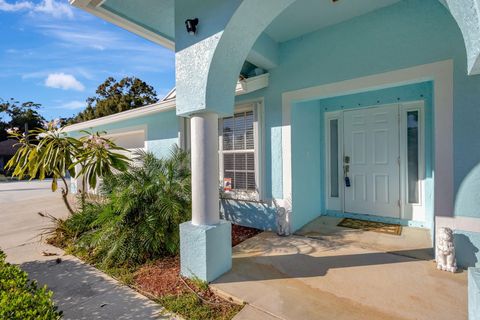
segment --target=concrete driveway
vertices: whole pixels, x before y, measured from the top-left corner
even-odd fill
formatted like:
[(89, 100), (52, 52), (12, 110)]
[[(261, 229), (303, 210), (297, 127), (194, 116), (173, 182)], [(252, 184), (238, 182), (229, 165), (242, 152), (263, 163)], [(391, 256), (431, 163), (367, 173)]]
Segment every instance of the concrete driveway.
[[(301, 236), (281, 237), (269, 232), (264, 232), (234, 247), (233, 269), (214, 282), (213, 287), (222, 293), (249, 304), (237, 315), (236, 319), (323, 319), (327, 320), (356, 319), (374, 320), (379, 319), (417, 319), (434, 320), (467, 319), (467, 278), (465, 270), (455, 274), (437, 270), (433, 261), (415, 258), (411, 248), (404, 251), (379, 250), (377, 245), (362, 242), (360, 237), (339, 236), (316, 239)], [(375, 235), (378, 242), (385, 246), (388, 235)]]
[[(50, 189), (50, 181), (16, 182), (0, 183), (0, 247), (7, 255), (7, 260), (18, 265), (41, 284), (46, 284), (54, 293), (55, 302), (64, 313), (66, 319), (171, 319), (161, 307), (139, 294), (72, 256), (66, 255), (59, 249), (45, 244), (40, 241), (39, 235), (43, 229), (51, 225), (49, 220), (38, 216), (37, 211), (46, 212), (57, 217), (64, 217), (68, 214), (61, 199), (60, 192), (52, 193)], [(56, 253), (56, 256), (45, 256), (44, 253)], [(56, 262), (57, 257), (62, 259), (61, 263)]]

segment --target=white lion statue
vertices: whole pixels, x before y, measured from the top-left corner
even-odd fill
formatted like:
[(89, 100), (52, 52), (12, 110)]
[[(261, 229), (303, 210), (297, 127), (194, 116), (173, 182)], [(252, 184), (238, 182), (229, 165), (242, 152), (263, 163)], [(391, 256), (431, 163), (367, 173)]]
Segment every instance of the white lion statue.
[(455, 250), (453, 240), (453, 233), (451, 229), (447, 227), (441, 227), (439, 231), (437, 238), (436, 255), (437, 269), (452, 272), (456, 272), (457, 268), (455, 256)]
[(281, 236), (290, 236), (290, 217), (291, 205), (290, 201), (282, 199), (277, 200), (273, 199), (274, 204), (276, 209), (276, 220), (277, 234)]

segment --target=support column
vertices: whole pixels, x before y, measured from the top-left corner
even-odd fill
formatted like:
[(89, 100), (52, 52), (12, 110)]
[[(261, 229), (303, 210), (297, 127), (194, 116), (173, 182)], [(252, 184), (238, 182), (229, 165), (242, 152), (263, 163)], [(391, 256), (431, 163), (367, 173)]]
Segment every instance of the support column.
[(220, 219), (219, 198), (219, 190), (218, 141), (218, 114), (211, 112), (194, 114), (191, 118), (191, 157), (192, 179), (192, 221), (180, 224), (180, 244), (181, 274), (187, 277), (200, 279), (209, 282), (231, 269), (232, 262), (231, 257), (231, 223)]
[(219, 187), (218, 144), (218, 114), (209, 112), (197, 114), (191, 117), (191, 157), (192, 179), (192, 225), (213, 225), (219, 222)]

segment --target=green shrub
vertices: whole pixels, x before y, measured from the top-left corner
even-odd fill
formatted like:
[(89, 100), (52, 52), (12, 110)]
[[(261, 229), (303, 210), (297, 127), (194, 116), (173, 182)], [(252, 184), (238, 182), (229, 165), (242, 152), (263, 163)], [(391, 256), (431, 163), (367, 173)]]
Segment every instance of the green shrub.
[(73, 243), (73, 252), (93, 263), (100, 264), (105, 268), (123, 265), (137, 265), (162, 256), (177, 254), (179, 250), (179, 224), (190, 219), (191, 209), (191, 190), (189, 160), (189, 154), (174, 146), (170, 157), (163, 159), (156, 158), (152, 153), (144, 152), (138, 152), (136, 162), (132, 163), (127, 171), (118, 173), (105, 178), (101, 187), (103, 201), (96, 203), (86, 203), (80, 211), (64, 221), (58, 221), (56, 230), (68, 240), (63, 239), (61, 243)]
[(49, 214), (39, 214), (49, 219), (53, 222), (54, 228), (48, 230), (43, 235), (47, 235), (47, 243), (67, 250), (72, 247), (81, 235), (92, 229), (92, 224), (97, 217), (99, 212), (102, 208), (101, 204), (93, 203), (85, 203), (82, 210), (80, 212), (70, 216), (67, 219), (57, 218)]
[(30, 281), (27, 274), (18, 267), (5, 262), (5, 254), (0, 250), (0, 319), (25, 320), (43, 320), (60, 319), (62, 316), (62, 312), (59, 312), (51, 299), (53, 294), (51, 291), (47, 290), (46, 286), (39, 289), (35, 281)]

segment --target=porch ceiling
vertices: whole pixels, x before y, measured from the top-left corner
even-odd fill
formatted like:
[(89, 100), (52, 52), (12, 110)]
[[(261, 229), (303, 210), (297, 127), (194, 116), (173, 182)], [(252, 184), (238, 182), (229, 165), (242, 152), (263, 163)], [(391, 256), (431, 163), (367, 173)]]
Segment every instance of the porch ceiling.
[[(395, 4), (401, 0), (298, 0), (283, 12), (268, 26), (252, 49), (247, 60), (260, 67), (268, 70), (278, 65), (278, 44), (298, 37), (304, 34), (343, 22), (378, 9)], [(113, 0), (69, 0), (72, 4), (119, 26), (170, 49), (175, 49), (175, 0), (139, 0), (135, 1)], [(477, 6), (480, 0), (438, 0), (449, 9), (459, 25), (461, 29), (466, 43), (468, 59), (469, 74), (478, 74), (480, 69), (480, 51), (477, 39), (480, 32), (478, 25), (480, 17), (475, 10), (462, 10), (467, 7)], [(202, 16), (199, 16), (201, 27)], [(247, 14), (245, 19), (249, 18)]]
[[(355, 17), (395, 3), (401, 0), (340, 0), (334, 3), (330, 0), (299, 0), (278, 17), (267, 29), (265, 33), (276, 42), (283, 42), (313, 31), (348, 20)], [(109, 21), (144, 36), (143, 31), (156, 34), (159, 38), (153, 41), (161, 44), (170, 43), (172, 48), (175, 40), (174, 17), (175, 0), (139, 0), (135, 1), (113, 0), (69, 0), (75, 5), (83, 7), (89, 11), (104, 18), (106, 14)], [(127, 28), (131, 24), (138, 28)]]
[(278, 42), (284, 42), (298, 37), (304, 34), (330, 26), (390, 5), (400, 1), (401, 0), (341, 0), (334, 2), (331, 0), (301, 0), (294, 3), (279, 16), (272, 23), (265, 31), (271, 38)]

